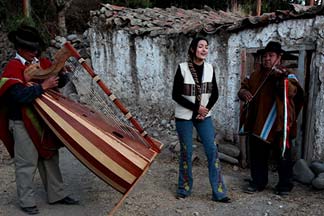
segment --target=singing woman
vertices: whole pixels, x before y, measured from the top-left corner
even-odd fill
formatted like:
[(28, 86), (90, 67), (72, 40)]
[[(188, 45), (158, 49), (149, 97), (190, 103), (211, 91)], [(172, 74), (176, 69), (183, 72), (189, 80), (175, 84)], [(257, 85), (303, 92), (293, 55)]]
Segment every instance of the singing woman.
[(210, 111), (218, 99), (218, 89), (214, 72), (212, 65), (204, 61), (208, 54), (208, 42), (206, 38), (198, 37), (192, 40), (188, 50), (188, 57), (187, 62), (180, 63), (176, 72), (174, 79), (172, 97), (176, 104), (175, 112), (176, 124), (176, 128), (180, 143), (179, 179), (178, 180), (177, 198), (185, 198), (191, 194), (193, 183), (192, 171), (193, 131), (193, 127), (195, 127), (204, 147), (208, 162), (209, 178), (212, 189), (212, 201), (228, 203), (230, 200), (227, 195), (227, 190), (221, 173), (220, 164), (217, 147), (214, 142), (215, 133), (210, 114)]

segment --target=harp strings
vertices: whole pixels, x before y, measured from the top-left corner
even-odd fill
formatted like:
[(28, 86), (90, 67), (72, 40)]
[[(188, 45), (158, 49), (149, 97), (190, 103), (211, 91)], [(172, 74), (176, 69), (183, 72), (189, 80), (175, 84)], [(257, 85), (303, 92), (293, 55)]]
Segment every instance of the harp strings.
[(119, 112), (113, 103), (106, 95), (100, 94), (100, 89), (94, 84), (92, 78), (91, 81), (89, 76), (85, 76), (85, 72), (83, 66), (74, 58), (72, 57), (67, 60), (67, 64), (70, 68), (73, 73), (71, 79), (76, 85), (80, 85), (78, 89), (82, 89), (84, 93), (81, 93), (82, 98), (82, 102), (84, 102), (103, 114), (105, 119), (113, 126), (129, 136), (131, 138), (147, 145), (144, 139), (134, 128), (129, 125), (128, 121), (122, 116), (120, 110)]

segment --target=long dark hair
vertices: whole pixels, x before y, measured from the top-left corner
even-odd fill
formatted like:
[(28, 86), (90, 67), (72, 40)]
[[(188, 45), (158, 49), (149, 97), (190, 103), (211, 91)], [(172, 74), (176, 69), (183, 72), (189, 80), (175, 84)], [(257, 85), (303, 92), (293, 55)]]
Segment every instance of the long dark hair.
[(203, 40), (207, 42), (208, 45), (208, 40), (206, 38), (202, 37), (198, 36), (200, 37), (197, 37), (193, 38), (193, 39), (190, 44), (188, 51), (188, 58), (191, 60), (193, 60), (196, 54), (196, 52), (198, 45), (199, 41)]
[(208, 45), (208, 43), (207, 39), (203, 37), (195, 37), (191, 42), (188, 51), (188, 66), (193, 78), (195, 82), (195, 86), (196, 90), (195, 92), (196, 98), (199, 104), (200, 104), (201, 100), (201, 90), (200, 81), (199, 83), (197, 72), (194, 66), (193, 65), (194, 58), (196, 57), (196, 52), (198, 45), (199, 41), (203, 40), (207, 42)]

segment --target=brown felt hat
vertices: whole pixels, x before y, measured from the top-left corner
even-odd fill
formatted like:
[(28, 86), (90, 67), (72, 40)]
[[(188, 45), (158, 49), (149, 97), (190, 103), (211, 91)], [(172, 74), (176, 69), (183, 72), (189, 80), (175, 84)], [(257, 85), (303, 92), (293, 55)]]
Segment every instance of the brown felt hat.
[(263, 54), (267, 52), (274, 52), (278, 54), (283, 54), (286, 52), (281, 48), (281, 44), (277, 42), (271, 41), (266, 45), (266, 47), (265, 48), (258, 51), (258, 53)]
[(288, 52), (287, 52), (281, 48), (281, 44), (277, 42), (271, 41), (266, 45), (267, 46), (263, 49), (261, 49), (257, 51), (257, 52), (258, 55), (262, 55), (267, 52), (274, 52), (280, 55), (283, 60), (297, 60), (298, 58), (298, 56), (296, 56)]
[(38, 31), (34, 28), (30, 26), (24, 25), (20, 25), (16, 30), (12, 31), (8, 34), (8, 39), (14, 44), (16, 48), (22, 48), (30, 50), (40, 50), (44, 43)]

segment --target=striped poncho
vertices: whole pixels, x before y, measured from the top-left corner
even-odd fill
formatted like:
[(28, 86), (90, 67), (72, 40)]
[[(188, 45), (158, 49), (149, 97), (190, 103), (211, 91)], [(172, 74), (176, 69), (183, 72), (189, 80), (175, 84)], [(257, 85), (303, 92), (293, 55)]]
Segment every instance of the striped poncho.
[[(284, 148), (289, 148), (289, 142), (284, 141), (284, 135), (286, 135), (287, 140), (289, 140), (296, 137), (297, 128), (296, 127), (296, 119), (302, 107), (303, 103), (304, 92), (295, 75), (292, 71), (287, 70), (287, 74), (279, 76), (270, 75), (258, 93), (249, 104), (246, 118), (244, 124), (244, 130), (255, 136), (260, 138), (266, 142), (272, 143), (277, 135), (280, 135), (280, 145)], [(260, 71), (253, 72), (249, 78), (245, 78), (242, 83), (238, 95), (241, 99), (242, 92), (246, 91), (250, 91), (253, 96), (254, 94), (266, 76), (266, 72)], [(281, 145), (286, 144), (286, 147)]]
[[(27, 88), (23, 73), (26, 68), (20, 61), (16, 59), (11, 59), (5, 68), (0, 79), (0, 138), (6, 147), (11, 157), (14, 157), (14, 141), (11, 133), (8, 128), (8, 123), (9, 121), (8, 114), (10, 111), (8, 108), (6, 98), (4, 97), (7, 91), (14, 85), (19, 85), (24, 86)], [(38, 151), (40, 156), (46, 159), (50, 158), (57, 153), (58, 148), (62, 146), (60, 141), (49, 128), (41, 118), (35, 110), (32, 104), (26, 104), (21, 106), (22, 119), (29, 135), (36, 147)]]

